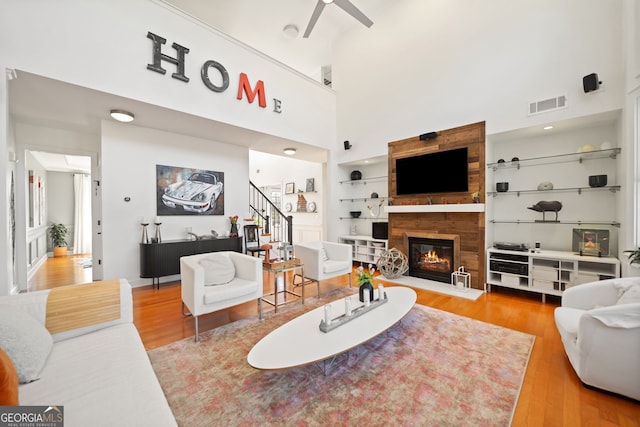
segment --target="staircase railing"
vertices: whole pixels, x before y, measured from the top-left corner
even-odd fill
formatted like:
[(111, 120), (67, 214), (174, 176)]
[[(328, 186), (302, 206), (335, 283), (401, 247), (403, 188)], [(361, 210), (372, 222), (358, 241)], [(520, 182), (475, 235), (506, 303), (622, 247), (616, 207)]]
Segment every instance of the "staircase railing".
[(269, 242), (282, 242), (292, 244), (293, 236), (293, 217), (282, 212), (254, 183), (250, 181), (250, 193), (249, 206), (251, 217), (257, 220), (258, 225), (262, 226), (261, 234), (269, 237)]

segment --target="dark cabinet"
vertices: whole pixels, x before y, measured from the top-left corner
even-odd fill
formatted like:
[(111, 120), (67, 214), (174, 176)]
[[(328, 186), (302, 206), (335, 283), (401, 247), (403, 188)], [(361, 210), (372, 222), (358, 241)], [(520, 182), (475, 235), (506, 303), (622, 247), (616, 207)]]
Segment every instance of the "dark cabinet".
[(203, 253), (222, 251), (231, 251), (242, 252), (242, 240), (239, 236), (226, 238), (195, 240), (181, 240), (169, 241), (158, 243), (140, 244), (140, 278), (153, 278), (155, 283), (159, 284), (159, 278), (163, 276), (175, 275), (180, 273), (180, 257), (185, 256)]

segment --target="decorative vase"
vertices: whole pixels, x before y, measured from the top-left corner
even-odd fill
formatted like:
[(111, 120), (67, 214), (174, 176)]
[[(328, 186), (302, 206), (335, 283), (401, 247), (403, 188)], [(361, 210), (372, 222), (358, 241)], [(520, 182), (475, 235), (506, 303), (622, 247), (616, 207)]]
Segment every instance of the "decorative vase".
[(369, 297), (370, 295), (369, 301), (373, 301), (374, 299), (374, 289), (371, 283), (372, 282), (366, 282), (359, 286), (359, 300), (364, 303), (364, 294), (365, 292), (369, 292)]
[(237, 237), (238, 235), (238, 227), (236, 223), (233, 223), (231, 224), (230, 237)]

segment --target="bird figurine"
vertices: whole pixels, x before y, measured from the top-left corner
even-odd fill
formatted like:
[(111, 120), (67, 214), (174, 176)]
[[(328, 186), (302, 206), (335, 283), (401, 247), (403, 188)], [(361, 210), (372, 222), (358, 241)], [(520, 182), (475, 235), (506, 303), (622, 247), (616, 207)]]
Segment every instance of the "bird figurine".
[(545, 216), (546, 212), (555, 212), (555, 222), (558, 222), (558, 213), (562, 208), (562, 203), (559, 201), (540, 201), (532, 206), (527, 208), (538, 212), (542, 212), (543, 216), (542, 222), (546, 222)]

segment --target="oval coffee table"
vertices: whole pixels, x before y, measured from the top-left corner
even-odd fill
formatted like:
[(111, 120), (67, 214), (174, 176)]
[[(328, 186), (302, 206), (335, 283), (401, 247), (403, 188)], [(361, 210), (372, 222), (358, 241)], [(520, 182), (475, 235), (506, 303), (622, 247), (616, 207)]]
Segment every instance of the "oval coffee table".
[[(268, 370), (285, 369), (327, 360), (355, 347), (382, 333), (402, 319), (416, 303), (416, 294), (413, 289), (405, 287), (386, 287), (385, 292), (389, 301), (327, 333), (320, 331), (319, 325), (324, 316), (324, 306), (321, 306), (290, 321), (276, 329), (263, 338), (252, 348), (247, 357), (248, 363), (255, 368)], [(331, 302), (332, 318), (343, 315), (345, 311), (344, 298)], [(361, 305), (357, 294), (350, 297), (353, 309)]]

